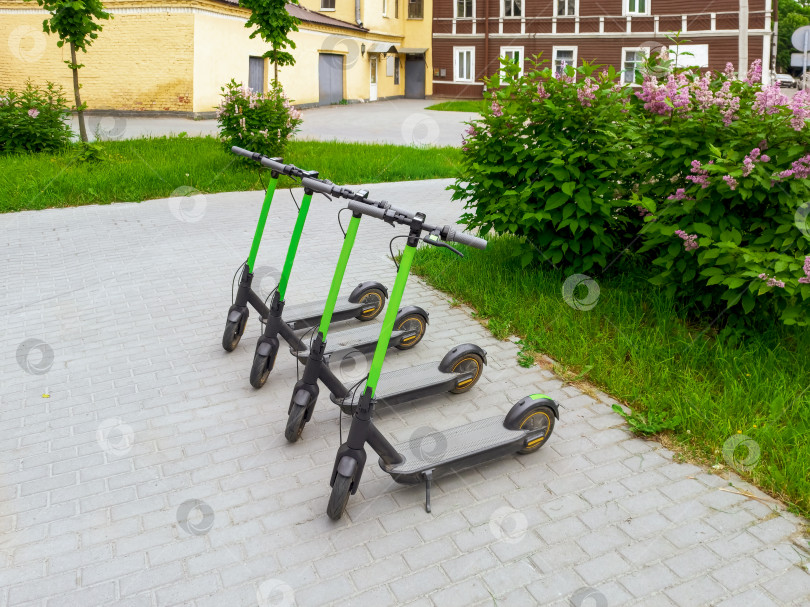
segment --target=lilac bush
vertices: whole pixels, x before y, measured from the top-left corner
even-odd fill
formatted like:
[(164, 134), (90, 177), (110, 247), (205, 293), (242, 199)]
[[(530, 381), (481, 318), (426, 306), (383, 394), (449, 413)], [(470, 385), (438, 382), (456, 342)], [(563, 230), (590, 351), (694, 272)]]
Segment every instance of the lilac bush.
[(0, 153), (15, 153), (57, 151), (69, 145), (72, 134), (69, 124), (69, 109), (61, 87), (50, 82), (41, 88), (29, 82), (21, 89), (0, 90)]
[(294, 107), (283, 91), (280, 85), (273, 81), (267, 93), (255, 93), (232, 79), (223, 89), (222, 100), (216, 111), (221, 140), (228, 150), (234, 145), (271, 157), (283, 155), (284, 149), (289, 139), (298, 129), (302, 121), (302, 112)]

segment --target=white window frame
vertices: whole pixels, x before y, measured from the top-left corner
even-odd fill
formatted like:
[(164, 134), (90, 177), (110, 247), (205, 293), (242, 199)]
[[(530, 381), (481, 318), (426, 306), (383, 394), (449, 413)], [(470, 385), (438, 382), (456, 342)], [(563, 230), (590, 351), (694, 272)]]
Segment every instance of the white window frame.
[[(502, 59), (506, 58), (506, 52), (519, 52), (520, 59), (518, 63), (520, 70), (519, 74), (522, 76), (524, 72), (525, 57), (524, 48), (523, 46), (500, 46), (500, 52), (499, 57)], [(502, 73), (503, 76), (503, 70)]]
[(387, 14), (388, 0), (382, 0), (382, 14), (383, 18), (388, 16)]
[[(471, 83), (475, 81), (475, 46), (459, 46), (457, 47), (453, 47), (453, 82), (466, 83)], [(471, 71), (469, 79), (459, 79), (459, 53), (470, 51), (470, 59)]]
[[(573, 66), (576, 67), (578, 59), (578, 46), (552, 46), (552, 73), (556, 74), (557, 51), (573, 51)], [(575, 73), (574, 79), (576, 79), (576, 75)]]
[(647, 58), (649, 55), (649, 49), (646, 47), (622, 47), (621, 52), (621, 60), (620, 67), (621, 65), (620, 75), (621, 73), (620, 79), (621, 83), (633, 86), (636, 86), (635, 81), (629, 82), (625, 81), (625, 71), (624, 67), (625, 63), (625, 57), (627, 52), (638, 52), (643, 53)]
[(552, 0), (554, 3), (553, 9), (554, 11), (554, 17), (579, 17), (579, 12), (580, 4), (579, 0), (566, 0), (566, 2), (573, 1), (574, 3), (574, 15), (562, 15), (558, 13), (558, 0)]
[[(500, 0), (500, 14), (501, 18), (508, 18), (523, 19), (524, 17), (525, 8), (526, 0)], [(510, 15), (512, 16), (506, 16), (505, 5), (508, 1), (513, 3), (517, 2), (521, 4), (520, 8), (521, 14), (520, 16)]]
[(457, 0), (453, 0), (453, 11), (455, 19), (474, 19), (476, 14), (476, 0), (472, 0), (472, 13), (470, 17), (459, 17), (457, 9), (458, 9)]
[(634, 0), (636, 7), (642, 1), (645, 3), (645, 11), (640, 11), (636, 10), (631, 12), (629, 6), (631, 0), (622, 0), (622, 16), (643, 15), (651, 15), (651, 6), (652, 0), (638, 0)]
[(331, 8), (323, 7), (323, 0), (321, 0), (320, 3), (320, 7), (317, 12), (335, 12), (336, 8), (337, 0), (334, 0), (335, 6), (336, 7)]

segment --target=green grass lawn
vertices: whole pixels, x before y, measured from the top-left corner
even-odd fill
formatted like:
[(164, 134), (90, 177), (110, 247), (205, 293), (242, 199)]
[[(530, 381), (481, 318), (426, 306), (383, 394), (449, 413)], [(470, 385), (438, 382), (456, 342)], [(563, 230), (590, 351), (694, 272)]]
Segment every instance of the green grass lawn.
[(425, 109), (439, 111), (454, 111), (467, 112), (482, 113), (485, 102), (482, 100), (456, 100), (452, 101), (447, 101), (429, 106)]
[[(214, 138), (173, 137), (102, 142), (103, 160), (97, 164), (78, 161), (74, 151), (54, 155), (42, 154), (0, 157), (0, 212), (74, 206), (97, 203), (129, 202), (168, 197), (180, 186), (191, 186), (204, 193), (260, 189), (258, 165), (239, 161)], [(422, 148), (375, 144), (303, 141), (292, 141), (284, 160), (302, 168), (320, 171), (321, 176), (339, 184), (353, 184), (425, 179), (456, 176), (462, 152), (455, 148)], [(290, 187), (294, 182), (284, 178), (279, 187)]]
[(629, 275), (595, 278), (601, 290), (597, 304), (588, 311), (576, 311), (562, 298), (562, 285), (567, 275), (549, 268), (522, 269), (511, 255), (516, 243), (510, 238), (494, 238), (485, 252), (466, 248), (466, 259), (458, 260), (439, 249), (425, 248), (418, 252), (414, 269), (432, 285), (471, 305), (497, 337), (519, 334), (530, 352), (545, 353), (560, 363), (559, 371), (573, 382), (580, 376), (630, 406), (643, 417), (655, 416), (664, 421), (681, 417), (675, 430), (665, 435), (689, 458), (730, 468), (722, 449), (747, 436), (754, 440), (760, 455), (741, 445), (733, 454), (744, 464), (751, 464), (750, 473), (741, 468), (742, 475), (792, 505), (795, 510), (810, 515), (810, 329), (768, 329), (738, 348), (715, 341), (712, 332), (680, 321), (676, 306), (642, 278)]

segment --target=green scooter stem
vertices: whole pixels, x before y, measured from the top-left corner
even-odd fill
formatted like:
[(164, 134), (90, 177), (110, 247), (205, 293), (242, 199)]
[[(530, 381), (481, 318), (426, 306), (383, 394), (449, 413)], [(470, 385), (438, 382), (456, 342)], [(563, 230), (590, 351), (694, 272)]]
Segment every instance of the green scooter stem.
[(352, 216), (348, 226), (335, 271), (326, 302), (324, 311), (319, 328), (322, 339), (325, 340), (335, 306), (348, 262), (351, 251), (353, 247), (360, 222), (360, 214)]
[(253, 273), (254, 266), (260, 242), (262, 237), (271, 203), (276, 187), (278, 180), (278, 176), (272, 177), (268, 185), (264, 202), (261, 211), (247, 264), (249, 272)]
[(366, 386), (371, 388), (371, 396), (374, 396), (384, 360), (388, 347), (396, 317), (403, 297), (410, 270), (415, 253), (417, 247), (408, 245), (404, 250), (400, 260), (399, 267), (391, 294), (379, 337), (372, 360)]
[(285, 297), (286, 290), (299, 243), (303, 230), (312, 197), (312, 193), (305, 193), (301, 204), (299, 210), (296, 222), (288, 249), (280, 280), (277, 288), (280, 298), (283, 301)]

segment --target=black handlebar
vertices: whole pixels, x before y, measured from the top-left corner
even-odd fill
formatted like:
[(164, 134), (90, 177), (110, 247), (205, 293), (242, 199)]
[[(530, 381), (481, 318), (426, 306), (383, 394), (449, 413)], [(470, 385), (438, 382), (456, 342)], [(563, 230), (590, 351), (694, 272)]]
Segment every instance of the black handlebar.
[[(410, 226), (415, 215), (408, 211), (403, 212), (395, 207), (383, 208), (361, 204), (353, 201), (348, 203), (348, 208), (353, 212), (357, 212), (381, 219), (389, 223), (398, 223)], [(441, 228), (423, 222), (421, 231), (430, 232), (438, 232), (442, 240), (455, 242), (484, 250), (487, 245), (487, 241), (483, 239), (464, 232), (459, 231), (447, 225)]]
[(301, 178), (317, 178), (319, 172), (315, 171), (305, 171), (291, 164), (284, 164), (282, 158), (268, 158), (259, 153), (252, 152), (236, 146), (231, 147), (232, 153), (239, 155), (258, 162), (276, 173)]

